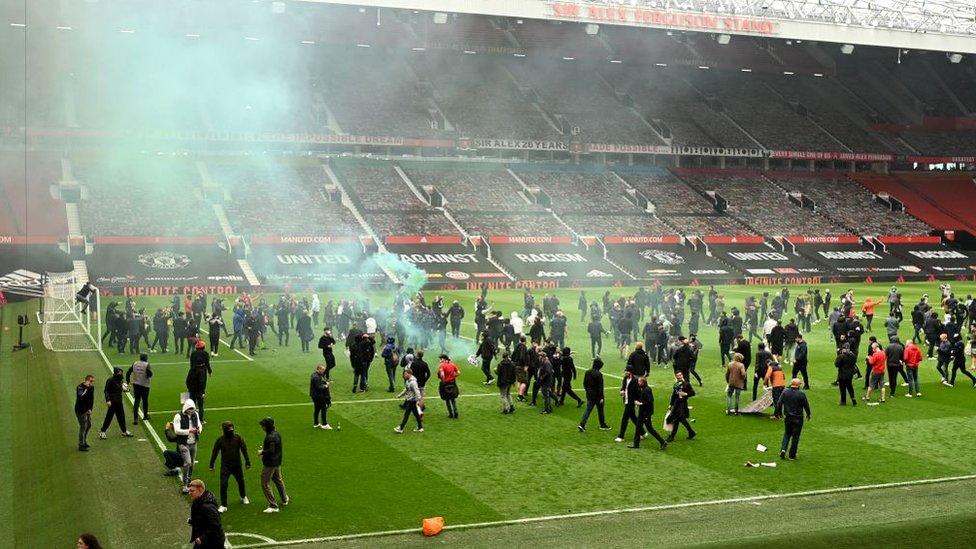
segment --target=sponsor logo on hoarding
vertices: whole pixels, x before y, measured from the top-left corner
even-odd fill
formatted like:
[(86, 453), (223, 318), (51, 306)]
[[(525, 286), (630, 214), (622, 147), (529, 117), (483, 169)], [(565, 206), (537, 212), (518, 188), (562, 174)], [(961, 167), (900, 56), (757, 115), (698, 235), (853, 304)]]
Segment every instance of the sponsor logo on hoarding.
[(217, 276), (208, 276), (206, 280), (217, 281), (244, 281), (244, 277), (236, 275), (219, 275)]
[(563, 278), (569, 275), (565, 272), (558, 272), (538, 271), (536, 276), (539, 278)]
[(138, 255), (138, 262), (143, 265), (152, 268), (164, 270), (171, 270), (182, 269), (186, 267), (191, 263), (191, 259), (187, 255), (164, 251), (159, 251)]
[(676, 253), (664, 250), (656, 249), (646, 249), (639, 252), (640, 256), (649, 261), (667, 265), (676, 265), (683, 264), (685, 261), (683, 257)]
[(968, 259), (968, 256), (960, 252), (953, 250), (933, 250), (919, 251), (913, 250), (908, 252), (909, 254), (922, 259)]
[(777, 268), (774, 268), (775, 272), (779, 274), (796, 274), (799, 272), (797, 269), (789, 267), (781, 267)]
[(9, 288), (35, 288), (40, 287), (43, 283), (43, 275), (24, 269), (19, 269), (0, 277), (0, 288), (8, 289)]
[(906, 272), (917, 273), (921, 272), (921, 268), (918, 267), (913, 265), (903, 265), (899, 267)]
[(513, 255), (520, 261), (524, 263), (580, 263), (589, 261), (583, 255), (576, 253), (549, 253), (529, 254), (517, 253)]
[[(144, 281), (151, 282), (187, 282), (196, 280), (200, 277), (197, 276), (147, 276)], [(132, 277), (128, 277), (131, 279)]]
[(789, 259), (786, 255), (776, 252), (727, 252), (727, 255), (732, 258), (741, 261), (786, 261)]
[(444, 273), (445, 277), (455, 280), (466, 280), (470, 278), (469, 274), (461, 271), (453, 270), (452, 271), (448, 271)]
[(773, 269), (761, 268), (759, 269), (746, 269), (746, 271), (750, 274), (775, 274), (775, 271)]
[(879, 260), (884, 259), (880, 255), (872, 251), (818, 251), (818, 254), (827, 259), (834, 260)]
[(114, 276), (112, 277), (98, 277), (94, 282), (102, 283), (115, 284), (129, 282), (135, 279), (131, 276)]
[(294, 254), (280, 255), (276, 255), (277, 260), (280, 264), (291, 265), (309, 265), (332, 264), (347, 264), (351, 263), (349, 257), (343, 254)]
[(425, 254), (419, 253), (411, 254), (401, 253), (399, 256), (401, 260), (416, 264), (434, 264), (479, 263), (475, 254), (471, 253), (447, 254)]
[(721, 269), (708, 269), (704, 270), (691, 270), (690, 273), (697, 275), (720, 275), (729, 274), (727, 270)]
[(613, 275), (604, 272), (597, 269), (593, 269), (586, 273), (586, 277), (591, 278), (612, 278)]

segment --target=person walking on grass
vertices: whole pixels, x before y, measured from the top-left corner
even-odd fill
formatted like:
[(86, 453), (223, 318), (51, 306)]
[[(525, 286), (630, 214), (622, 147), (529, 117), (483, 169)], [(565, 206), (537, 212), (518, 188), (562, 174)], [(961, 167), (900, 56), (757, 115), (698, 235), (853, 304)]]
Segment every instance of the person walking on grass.
[(411, 415), (415, 417), (417, 424), (415, 432), (424, 432), (423, 421), (423, 397), (416, 379), (413, 374), (410, 368), (403, 369), (404, 389), (398, 394), (397, 398), (405, 398), (404, 405), (404, 413), (401, 423), (393, 430), (397, 433), (403, 433), (406, 425)]
[(511, 390), (516, 381), (516, 366), (511, 360), (509, 351), (504, 351), (501, 360), (496, 368), (497, 383), (502, 407), (501, 414), (512, 414), (515, 410), (511, 396)]
[(747, 373), (743, 361), (744, 357), (739, 353), (735, 353), (728, 365), (725, 374), (727, 385), (726, 394), (727, 398), (726, 415), (739, 415), (739, 411), (741, 392), (745, 390), (746, 378)]
[(481, 369), (486, 379), (483, 385), (491, 385), (494, 381), (491, 370), (491, 362), (497, 353), (497, 348), (487, 332), (482, 334), (482, 340), (476, 351), (476, 358), (481, 358)]
[(793, 363), (792, 366), (792, 378), (803, 377), (803, 390), (809, 390), (809, 382), (807, 370), (808, 364), (808, 347), (806, 342), (801, 334), (797, 333), (795, 337), (795, 346), (792, 352)]
[(134, 393), (133, 408), (133, 425), (138, 425), (139, 421), (138, 409), (141, 401), (144, 421), (149, 421), (149, 403), (150, 382), (153, 374), (148, 359), (148, 354), (140, 354), (139, 360), (133, 363), (126, 373), (126, 382), (131, 384)]
[(639, 405), (638, 423), (634, 438), (633, 444), (627, 447), (635, 449), (639, 449), (641, 439), (645, 438), (648, 434), (652, 436), (658, 441), (661, 450), (666, 449), (667, 443), (656, 430), (653, 425), (652, 420), (654, 409), (654, 399), (652, 391), (647, 382), (646, 376), (640, 376), (637, 381), (638, 387), (638, 400), (635, 402)]
[(331, 396), (329, 386), (329, 382), (326, 376), (326, 368), (324, 364), (319, 364), (311, 376), (309, 394), (313, 404), (313, 428), (320, 428), (326, 430), (332, 429), (327, 420), (327, 411), (331, 404)]
[(84, 378), (84, 381), (76, 387), (76, 396), (74, 408), (75, 414), (79, 424), (79, 430), (78, 447), (79, 451), (88, 451), (90, 446), (87, 442), (87, 437), (91, 427), (91, 416), (94, 405), (94, 383), (95, 379), (93, 375), (89, 374)]
[[(209, 464), (209, 470), (213, 473), (216, 460), (219, 454), (221, 459), (220, 474), (220, 506), (217, 511), (222, 513), (227, 510), (228, 500), (227, 496), (229, 480), (232, 475), (236, 481), (242, 504), (248, 505), (249, 501), (246, 494), (243, 469), (250, 469), (251, 463), (246, 444), (243, 438), (235, 432), (233, 423), (225, 420), (222, 424), (222, 436), (218, 437), (214, 444)], [(241, 458), (242, 454), (244, 459), (244, 467), (242, 469)]]
[(922, 397), (918, 376), (918, 368), (923, 358), (922, 352), (914, 340), (909, 340), (903, 355), (903, 361), (908, 382), (908, 391), (906, 396)]
[(580, 432), (585, 432), (588, 419), (593, 409), (596, 408), (598, 412), (599, 426), (600, 430), (609, 430), (612, 428), (606, 423), (604, 409), (604, 380), (601, 371), (604, 362), (599, 358), (595, 358), (590, 369), (584, 374), (583, 382), (583, 386), (587, 402), (586, 408), (577, 427)]
[(323, 335), (319, 338), (318, 347), (322, 350), (323, 358), (325, 361), (325, 376), (326, 380), (330, 380), (330, 371), (335, 368), (336, 362), (333, 348), (336, 343), (336, 339), (332, 336), (330, 327), (325, 327), (323, 331)]
[[(785, 373), (779, 363), (774, 360), (768, 363), (768, 367), (764, 379), (764, 386), (772, 388), (773, 405), (775, 406), (784, 391), (786, 386)], [(774, 418), (779, 418), (774, 408)]]
[(624, 406), (618, 434), (614, 442), (623, 442), (629, 424), (633, 421), (635, 429), (639, 429), (638, 417), (636, 411), (637, 402), (639, 394), (639, 389), (636, 377), (633, 375), (633, 366), (626, 366), (620, 392)]
[(123, 437), (131, 437), (134, 435), (128, 431), (125, 424), (125, 414), (123, 404), (123, 393), (128, 391), (128, 386), (124, 383), (122, 369), (115, 366), (113, 370), (113, 376), (106, 381), (104, 388), (104, 395), (107, 407), (106, 415), (99, 433), (99, 439), (107, 439), (107, 431), (114, 417), (117, 421)]
[(881, 349), (879, 343), (875, 342), (871, 344), (870, 353), (867, 359), (870, 370), (869, 387), (866, 394), (861, 400), (870, 401), (873, 390), (880, 390), (880, 403), (886, 402), (886, 393), (884, 379), (887, 366), (887, 357), (885, 351)]
[(572, 390), (572, 382), (576, 379), (578, 374), (572, 354), (571, 348), (565, 347), (561, 351), (562, 364), (561, 362), (562, 373), (561, 377), (562, 385), (558, 405), (562, 406), (567, 396), (577, 401), (577, 409), (583, 405), (583, 400)]
[(174, 416), (173, 427), (176, 436), (177, 450), (182, 458), (183, 486), (182, 490), (184, 494), (188, 493), (189, 483), (191, 479), (197, 451), (197, 443), (203, 428), (202, 420), (197, 413), (195, 402), (191, 399), (187, 399), (182, 406), (182, 411)]
[(668, 410), (666, 417), (666, 423), (673, 425), (670, 435), (666, 438), (667, 442), (674, 441), (679, 425), (683, 425), (688, 433), (688, 441), (693, 439), (698, 435), (692, 428), (688, 420), (690, 413), (688, 399), (696, 395), (692, 386), (685, 378), (681, 371), (675, 372), (675, 382), (672, 387), (672, 393)]
[(267, 513), (276, 513), (280, 510), (270, 485), (273, 481), (281, 500), (282, 505), (287, 506), (290, 500), (286, 493), (286, 489), (281, 472), (283, 453), (281, 436), (275, 428), (274, 418), (264, 417), (259, 423), (266, 434), (261, 448), (258, 452), (262, 459), (261, 487), (269, 506), (262, 512)]
[(225, 545), (225, 533), (222, 526), (219, 509), (212, 493), (206, 489), (204, 482), (198, 479), (194, 479), (189, 484), (189, 493), (192, 501), (190, 509), (190, 517), (188, 521), (191, 528), (190, 543), (194, 549), (223, 549)]
[(804, 422), (804, 413), (807, 421), (811, 420), (811, 412), (806, 393), (800, 390), (800, 380), (795, 378), (791, 380), (790, 388), (785, 391), (777, 402), (776, 407), (776, 416), (784, 417), (784, 434), (781, 445), (780, 458), (787, 459), (787, 453), (790, 460), (796, 460), (798, 445)]
[(976, 378), (966, 369), (966, 353), (965, 344), (960, 334), (956, 333), (951, 352), (952, 369), (948, 387), (954, 387), (957, 372), (960, 372), (972, 381), (972, 387), (976, 390)]
[(848, 394), (850, 397), (852, 406), (857, 406), (857, 400), (854, 392), (853, 383), (853, 379), (857, 371), (856, 358), (853, 352), (845, 346), (838, 349), (835, 361), (835, 366), (837, 370), (837, 382), (840, 393), (840, 406), (846, 406)]
[(437, 374), (440, 380), (439, 391), (440, 398), (445, 401), (450, 419), (458, 419), (457, 399), (459, 396), (459, 389), (456, 380), (461, 373), (459, 369), (450, 359), (447, 355), (443, 354), (439, 356), (440, 362)]

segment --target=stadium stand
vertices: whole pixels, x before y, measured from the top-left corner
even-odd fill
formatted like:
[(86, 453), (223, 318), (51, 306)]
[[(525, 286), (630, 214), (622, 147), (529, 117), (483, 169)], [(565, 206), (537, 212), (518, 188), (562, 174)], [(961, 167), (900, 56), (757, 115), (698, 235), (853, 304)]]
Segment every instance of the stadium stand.
[(62, 237), (67, 234), (67, 224), (64, 203), (53, 197), (51, 187), (61, 179), (61, 169), (59, 157), (52, 155), (30, 154), (25, 158), (24, 154), (4, 153), (0, 155), (0, 202), (4, 203), (0, 208), (0, 234), (7, 235), (55, 236)]
[[(120, 236), (200, 236), (221, 234), (216, 219), (210, 207), (198, 207), (194, 204), (204, 204), (202, 192), (198, 184), (199, 176), (193, 163), (183, 159), (139, 156), (127, 158), (101, 158), (89, 160), (83, 157), (74, 162), (74, 175), (87, 191), (87, 198), (79, 204), (83, 230), (88, 234)], [(133, 188), (141, 189), (138, 193), (131, 192)]]
[[(816, 202), (818, 211), (823, 212), (833, 220), (861, 235), (917, 235), (928, 234), (932, 228), (913, 216), (904, 213), (891, 211), (875, 200), (873, 194), (863, 187), (852, 183), (850, 179), (823, 174), (818, 177), (785, 177), (769, 174), (776, 183), (789, 190), (803, 193)], [(809, 234), (840, 234), (836, 233), (806, 233)]]
[(307, 166), (298, 168), (289, 164), (268, 162), (260, 164), (242, 162), (233, 164), (208, 163), (210, 174), (231, 196), (223, 206), (236, 233), (253, 236), (306, 236), (358, 234), (362, 232), (352, 215), (339, 202), (331, 201), (324, 188), (325, 178), (319, 167)]
[(567, 213), (602, 213), (617, 214), (631, 212), (636, 213), (640, 210), (626, 196), (626, 190), (623, 184), (609, 173), (578, 173), (563, 171), (522, 171), (517, 174), (528, 186), (538, 186), (547, 191), (553, 202), (553, 210), (560, 214)]
[(660, 235), (673, 234), (674, 230), (650, 214), (632, 213), (623, 214), (603, 213), (573, 213), (562, 215), (561, 219), (575, 230), (577, 234), (589, 236), (626, 235), (656, 236)]
[(617, 172), (627, 183), (644, 194), (655, 207), (657, 215), (666, 215), (690, 213), (703, 214), (714, 213), (714, 206), (700, 194), (669, 172), (663, 170), (657, 173), (629, 173), (625, 171)]
[(405, 171), (413, 182), (419, 186), (434, 186), (444, 197), (450, 210), (489, 211), (511, 211), (542, 210), (541, 206), (528, 203), (521, 195), (521, 187), (502, 166), (474, 164), (468, 167), (456, 164), (443, 168), (428, 166), (405, 167)]
[(755, 232), (744, 226), (733, 217), (725, 215), (697, 215), (695, 216), (672, 216), (662, 217), (662, 219), (677, 230), (679, 234), (700, 236), (709, 235), (749, 235)]
[(560, 223), (548, 212), (528, 213), (493, 212), (480, 212), (463, 211), (452, 213), (464, 229), (471, 234), (486, 235), (527, 236), (567, 236), (571, 233)]
[(420, 41), (421, 47), (432, 49), (459, 50), (465, 50), (479, 52), (499, 52), (517, 49), (508, 39), (503, 31), (493, 25), (492, 20), (486, 17), (464, 14), (450, 14), (445, 24), (436, 24), (428, 13), (412, 21), (411, 25)]
[(907, 211), (934, 228), (945, 230), (964, 229), (976, 235), (976, 225), (972, 213), (972, 205), (976, 203), (976, 185), (971, 174), (949, 172), (940, 174), (901, 172), (888, 175), (866, 172), (852, 175), (855, 180), (875, 193), (888, 193), (903, 203)]

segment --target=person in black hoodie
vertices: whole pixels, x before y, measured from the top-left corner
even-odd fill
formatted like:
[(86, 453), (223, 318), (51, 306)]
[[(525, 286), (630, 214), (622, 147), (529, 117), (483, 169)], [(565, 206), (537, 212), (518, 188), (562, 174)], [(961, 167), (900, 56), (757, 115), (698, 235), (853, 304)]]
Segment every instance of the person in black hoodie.
[(638, 422), (637, 428), (632, 445), (627, 447), (639, 450), (640, 444), (640, 440), (649, 434), (657, 440), (662, 450), (666, 449), (667, 443), (656, 430), (653, 426), (652, 422), (652, 418), (654, 410), (654, 399), (653, 394), (645, 376), (638, 377), (638, 397), (637, 404), (639, 405)]
[(225, 534), (221, 523), (220, 514), (213, 494), (207, 490), (203, 481), (194, 478), (189, 485), (189, 493), (192, 500), (188, 522), (191, 528), (190, 544), (195, 548), (206, 549), (223, 549), (225, 542)]
[[(508, 414), (513, 413), (515, 409), (511, 397), (511, 389), (516, 380), (516, 376), (515, 365), (510, 358), (510, 352), (506, 351), (502, 353), (502, 358), (496, 368), (497, 384), (499, 391), (502, 407), (502, 414)], [(486, 336), (485, 341), (491, 342)]]
[(584, 375), (583, 382), (584, 391), (586, 395), (587, 405), (580, 422), (577, 427), (580, 432), (585, 432), (588, 419), (593, 409), (596, 408), (598, 412), (599, 424), (600, 430), (608, 430), (612, 427), (606, 424), (604, 410), (605, 399), (604, 398), (604, 380), (601, 371), (603, 364), (602, 359), (594, 358), (591, 369), (588, 369)]
[[(328, 408), (331, 404), (331, 396), (329, 388), (329, 383), (325, 375), (326, 371), (325, 366), (320, 364), (312, 374), (310, 380), (310, 390), (309, 394), (313, 404), (313, 428), (320, 428), (326, 430), (332, 429), (327, 420), (327, 412)], [(321, 414), (321, 422), (318, 420)]]
[(323, 335), (319, 339), (318, 347), (322, 350), (323, 357), (325, 361), (325, 376), (326, 380), (330, 380), (330, 372), (336, 366), (336, 362), (333, 349), (336, 341), (332, 336), (330, 328), (326, 327), (323, 331)]
[(719, 345), (721, 357), (721, 364), (724, 368), (727, 360), (731, 360), (731, 355), (730, 353), (735, 334), (728, 318), (723, 316), (719, 323)]
[(757, 400), (758, 389), (765, 377), (768, 367), (770, 361), (774, 360), (772, 354), (766, 350), (766, 346), (763, 342), (759, 342), (757, 346), (757, 350), (755, 363), (752, 396), (753, 400)]
[(76, 387), (76, 397), (74, 409), (79, 425), (79, 441), (78, 445), (79, 451), (88, 451), (90, 446), (87, 442), (87, 436), (91, 427), (91, 415), (94, 405), (94, 376), (90, 374), (85, 377), (83, 382)]
[(847, 395), (850, 396), (852, 406), (857, 406), (857, 399), (855, 395), (852, 381), (857, 370), (856, 357), (847, 347), (840, 347), (837, 352), (837, 356), (835, 360), (835, 366), (837, 369), (837, 380), (840, 393), (840, 406), (846, 406)]
[(116, 418), (124, 437), (131, 437), (134, 435), (127, 430), (125, 420), (125, 414), (123, 404), (123, 395), (128, 389), (123, 379), (123, 370), (117, 366), (113, 370), (113, 376), (106, 381), (104, 388), (104, 395), (106, 403), (108, 407), (105, 418), (99, 433), (99, 439), (107, 439), (107, 430), (111, 424), (113, 417)]
[(748, 371), (752, 362), (752, 353), (750, 344), (743, 336), (742, 332), (737, 332), (735, 338), (735, 345), (733, 349), (733, 353), (740, 353), (743, 357), (742, 363), (746, 370), (747, 374), (745, 378), (745, 384), (744, 391), (748, 391), (748, 378), (749, 380)]
[(258, 452), (262, 459), (263, 467), (261, 477), (262, 490), (268, 502), (268, 506), (263, 512), (268, 513), (274, 513), (279, 511), (279, 507), (270, 486), (271, 481), (275, 484), (283, 505), (287, 506), (290, 500), (286, 493), (286, 489), (281, 473), (281, 468), (283, 457), (282, 443), (280, 434), (275, 430), (274, 418), (266, 417), (259, 422), (266, 434), (262, 447)]
[(583, 405), (583, 400), (572, 390), (572, 381), (577, 378), (577, 370), (573, 359), (571, 355), (571, 348), (565, 346), (561, 353), (561, 363), (562, 373), (561, 377), (562, 383), (562, 388), (558, 403), (559, 406), (563, 405), (567, 396), (577, 401), (577, 409)]
[(495, 381), (491, 374), (491, 362), (497, 353), (497, 348), (492, 342), (487, 332), (482, 335), (482, 340), (476, 352), (476, 358), (481, 358), (481, 369), (486, 378), (485, 385), (489, 385)]
[(249, 504), (246, 492), (241, 459), (242, 454), (244, 459), (244, 468), (250, 469), (251, 464), (244, 439), (235, 432), (233, 423), (225, 420), (222, 424), (222, 436), (218, 437), (215, 442), (209, 464), (209, 470), (213, 471), (216, 460), (219, 454), (221, 459), (220, 476), (220, 505), (218, 512), (223, 513), (227, 508), (227, 495), (229, 479), (232, 475), (237, 482), (239, 495), (243, 504)]

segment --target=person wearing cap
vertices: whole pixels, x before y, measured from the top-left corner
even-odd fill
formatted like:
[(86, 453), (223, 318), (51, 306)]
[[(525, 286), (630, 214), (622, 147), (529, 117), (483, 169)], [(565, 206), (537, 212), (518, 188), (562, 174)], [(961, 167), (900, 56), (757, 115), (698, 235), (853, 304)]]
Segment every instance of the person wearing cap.
[(227, 510), (227, 495), (229, 480), (231, 476), (235, 478), (242, 504), (250, 504), (246, 494), (243, 470), (241, 464), (241, 454), (244, 459), (244, 468), (250, 469), (251, 464), (244, 439), (236, 433), (232, 422), (225, 420), (222, 424), (222, 436), (218, 437), (214, 444), (208, 468), (213, 471), (218, 454), (221, 458), (220, 477), (220, 506), (217, 510), (221, 513)]
[[(194, 401), (196, 408), (201, 420), (204, 418), (204, 401), (208, 379), (209, 361), (209, 355), (204, 351), (203, 356), (207, 357), (206, 362), (201, 361), (193, 362), (191, 359), (191, 366), (187, 374), (185, 383), (190, 399)], [(198, 341), (197, 345), (202, 349), (203, 345), (203, 341)]]
[(203, 428), (202, 420), (197, 412), (195, 403), (193, 399), (188, 399), (183, 403), (181, 412), (175, 415), (173, 421), (173, 429), (176, 436), (177, 449), (183, 460), (183, 486), (182, 490), (184, 494), (188, 493), (189, 483), (192, 477), (193, 466), (195, 461), (198, 441)]
[(598, 413), (599, 425), (600, 430), (609, 430), (612, 428), (606, 423), (604, 409), (604, 381), (602, 371), (603, 361), (598, 357), (593, 360), (591, 368), (584, 373), (583, 386), (587, 401), (586, 408), (577, 427), (580, 432), (585, 432), (588, 419), (593, 409), (596, 408)]
[(266, 434), (261, 448), (258, 452), (262, 459), (261, 487), (269, 505), (263, 513), (274, 513), (279, 512), (279, 507), (270, 486), (271, 481), (275, 484), (283, 505), (287, 506), (290, 500), (286, 493), (286, 489), (281, 473), (281, 467), (283, 459), (282, 441), (280, 434), (275, 428), (274, 418), (266, 417), (259, 422)]
[(789, 387), (776, 402), (776, 417), (784, 417), (784, 434), (781, 445), (780, 458), (786, 459), (789, 449), (789, 460), (796, 460), (800, 436), (804, 422), (804, 412), (807, 420), (811, 420), (811, 412), (806, 393), (800, 390), (800, 379), (793, 378)]
[(189, 363), (191, 367), (199, 364), (203, 364), (208, 374), (212, 374), (212, 369), (210, 359), (210, 354), (206, 349), (206, 343), (201, 339), (197, 339), (194, 344), (194, 348), (189, 357)]
[(123, 394), (128, 388), (123, 380), (123, 370), (116, 366), (113, 370), (113, 376), (106, 380), (104, 388), (104, 395), (106, 403), (108, 407), (103, 423), (98, 435), (100, 439), (107, 439), (107, 431), (113, 418), (117, 419), (123, 437), (132, 437), (133, 435), (127, 429), (125, 423), (125, 414), (123, 404)]
[(629, 423), (633, 422), (636, 430), (640, 429), (639, 421), (636, 412), (636, 408), (639, 395), (639, 387), (632, 366), (626, 366), (620, 392), (624, 406), (619, 430), (614, 442), (623, 442)]

